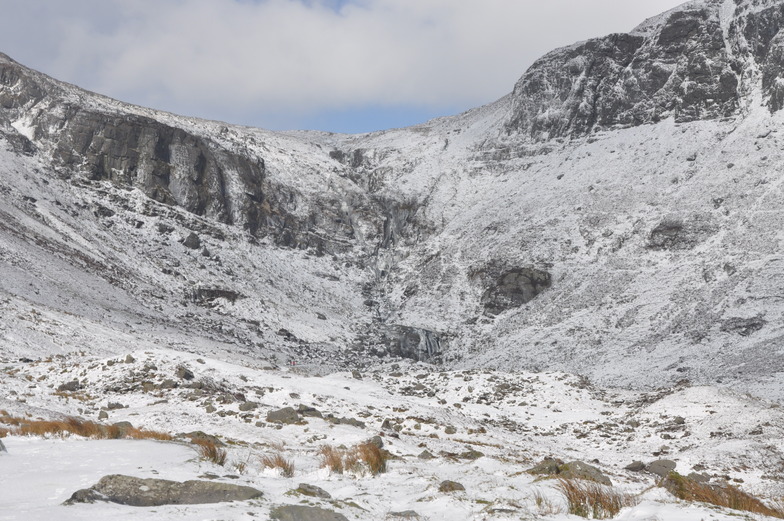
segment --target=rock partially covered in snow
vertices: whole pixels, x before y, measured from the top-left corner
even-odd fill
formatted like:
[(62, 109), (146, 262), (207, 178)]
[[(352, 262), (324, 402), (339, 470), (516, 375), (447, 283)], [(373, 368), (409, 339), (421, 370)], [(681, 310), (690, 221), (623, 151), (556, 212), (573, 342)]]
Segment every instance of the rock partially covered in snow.
[(77, 491), (64, 504), (69, 505), (80, 503), (93, 503), (99, 500), (133, 506), (155, 506), (181, 504), (201, 504), (248, 500), (262, 497), (263, 493), (255, 488), (217, 482), (193, 480), (182, 482), (160, 479), (145, 479), (122, 475), (109, 475), (100, 479), (98, 483), (90, 488)]

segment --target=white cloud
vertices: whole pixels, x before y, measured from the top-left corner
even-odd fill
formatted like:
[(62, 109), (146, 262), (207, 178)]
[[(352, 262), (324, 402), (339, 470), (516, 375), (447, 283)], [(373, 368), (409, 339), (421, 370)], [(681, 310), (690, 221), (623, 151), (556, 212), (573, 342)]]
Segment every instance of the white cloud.
[(307, 0), (71, 0), (64, 2), (45, 0), (0, 0), (4, 21), (0, 21), (0, 49), (27, 64), (83, 86), (121, 99), (191, 114), (237, 120), (245, 111), (256, 114), (305, 113), (373, 105), (411, 105), (433, 107), (464, 107), (489, 102), (505, 94), (533, 60), (554, 47), (614, 31), (627, 31), (645, 18), (679, 4), (678, 0), (623, 1), (611, 0), (357, 0)]

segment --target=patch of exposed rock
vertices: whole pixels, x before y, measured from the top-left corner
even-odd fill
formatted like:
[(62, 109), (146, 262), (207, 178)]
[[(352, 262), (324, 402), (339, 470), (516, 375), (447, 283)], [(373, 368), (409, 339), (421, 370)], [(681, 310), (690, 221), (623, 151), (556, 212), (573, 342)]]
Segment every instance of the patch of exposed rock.
[(147, 507), (151, 506), (213, 503), (248, 500), (262, 497), (263, 493), (252, 487), (209, 481), (190, 480), (183, 482), (150, 478), (146, 479), (122, 475), (109, 475), (100, 479), (96, 485), (87, 489), (78, 490), (64, 504), (69, 505), (80, 503), (93, 503), (98, 500), (132, 506)]

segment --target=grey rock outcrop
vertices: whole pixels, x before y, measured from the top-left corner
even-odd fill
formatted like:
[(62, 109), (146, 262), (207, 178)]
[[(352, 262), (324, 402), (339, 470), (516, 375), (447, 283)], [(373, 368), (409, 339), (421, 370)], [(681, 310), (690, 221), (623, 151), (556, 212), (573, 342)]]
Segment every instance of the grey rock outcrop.
[(93, 487), (75, 492), (64, 504), (69, 505), (77, 503), (92, 503), (96, 501), (105, 501), (132, 506), (145, 507), (167, 505), (215, 503), (254, 499), (262, 497), (262, 491), (249, 487), (211, 481), (198, 481), (194, 480), (181, 482), (159, 479), (146, 479), (122, 475), (109, 475), (104, 477)]
[(749, 4), (733, 6), (737, 13), (730, 20), (722, 10), (723, 0), (712, 0), (702, 3), (692, 3), (648, 21), (629, 34), (615, 34), (590, 40), (552, 52), (535, 63), (518, 82), (513, 93), (513, 115), (507, 127), (510, 132), (521, 132), (538, 140), (564, 136), (583, 136), (601, 129), (653, 123), (672, 116), (678, 122), (733, 117), (743, 108), (745, 94), (755, 80), (752, 68), (761, 67), (763, 87), (771, 110), (780, 110), (783, 98), (781, 86), (775, 81), (784, 66), (781, 38), (782, 16), (780, 5), (768, 1), (768, 7), (746, 13)]

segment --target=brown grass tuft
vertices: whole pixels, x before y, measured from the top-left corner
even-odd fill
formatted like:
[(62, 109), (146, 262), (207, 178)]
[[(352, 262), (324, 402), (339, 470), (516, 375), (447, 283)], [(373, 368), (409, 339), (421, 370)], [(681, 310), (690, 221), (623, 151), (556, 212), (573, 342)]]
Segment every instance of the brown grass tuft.
[(331, 472), (342, 474), (347, 471), (359, 474), (369, 473), (375, 475), (386, 472), (387, 466), (388, 454), (370, 442), (366, 442), (347, 449), (337, 449), (328, 445), (322, 446), (320, 451), (321, 463), (322, 468), (327, 467)]
[(561, 506), (557, 505), (539, 490), (533, 492), (533, 499), (538, 511), (539, 515), (546, 516), (554, 516), (563, 513)]
[(555, 488), (561, 492), (566, 498), (568, 513), (586, 518), (601, 519), (609, 519), (616, 516), (622, 508), (637, 505), (638, 497), (623, 493), (612, 488), (596, 483), (570, 479), (559, 478)]
[(132, 428), (127, 431), (126, 437), (133, 439), (147, 439), (161, 441), (170, 441), (174, 438), (169, 434), (164, 432)]
[(227, 451), (217, 446), (214, 442), (207, 440), (195, 440), (194, 442), (197, 447), (197, 451), (200, 457), (216, 464), (222, 466), (226, 463), (227, 455)]
[(276, 468), (281, 470), (281, 475), (285, 477), (293, 477), (295, 468), (294, 469), (294, 464), (291, 460), (287, 460), (281, 453), (275, 453), (271, 455), (266, 455), (261, 458), (261, 465), (265, 468)]
[(321, 466), (323, 468), (328, 468), (332, 473), (343, 474), (344, 470), (343, 456), (343, 452), (329, 445), (325, 445), (320, 448)]
[(375, 475), (386, 472), (387, 468), (387, 455), (375, 444), (368, 442), (357, 445), (356, 449), (359, 459), (366, 464), (372, 476)]
[(778, 518), (784, 519), (784, 510), (766, 505), (759, 499), (729, 484), (715, 485), (700, 483), (673, 471), (659, 484), (678, 498), (683, 500), (707, 503), (736, 510), (745, 511)]
[(138, 439), (150, 439), (168, 441), (172, 439), (170, 435), (162, 432), (131, 428), (124, 429), (115, 425), (105, 425), (73, 417), (62, 420), (29, 420), (5, 415), (0, 417), (0, 423), (12, 427), (0, 429), (7, 434), (13, 434), (25, 436), (58, 436), (62, 437), (74, 435), (95, 439), (119, 439), (123, 438)]

